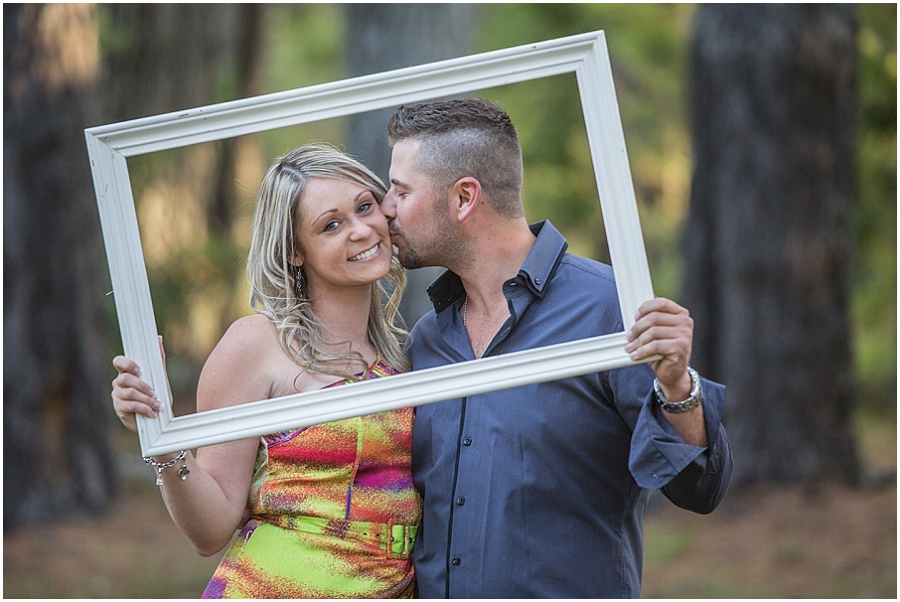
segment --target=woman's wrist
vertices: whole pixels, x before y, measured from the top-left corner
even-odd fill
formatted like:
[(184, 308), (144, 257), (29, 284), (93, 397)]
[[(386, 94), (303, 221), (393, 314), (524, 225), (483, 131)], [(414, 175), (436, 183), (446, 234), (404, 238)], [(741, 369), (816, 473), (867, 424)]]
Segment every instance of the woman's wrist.
[(165, 469), (173, 467), (180, 462), (181, 466), (177, 472), (183, 482), (191, 472), (187, 467), (187, 450), (183, 450), (179, 453), (174, 455), (151, 457), (144, 457), (144, 462), (153, 467), (156, 472), (156, 482), (157, 486), (162, 486), (163, 482), (162, 478), (162, 474)]

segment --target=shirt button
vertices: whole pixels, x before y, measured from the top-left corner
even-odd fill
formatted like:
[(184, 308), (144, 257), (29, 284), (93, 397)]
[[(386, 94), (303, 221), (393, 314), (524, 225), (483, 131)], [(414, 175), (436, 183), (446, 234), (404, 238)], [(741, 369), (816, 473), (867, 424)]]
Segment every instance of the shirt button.
[(461, 559), (458, 557), (453, 557), (451, 561), (452, 565), (457, 566), (459, 566), (461, 563)]
[(535, 281), (536, 284), (539, 285), (541, 284), (541, 280), (540, 278), (536, 278)]
[(463, 497), (458, 497), (456, 501), (456, 504), (460, 506), (464, 505), (465, 503), (465, 498)]
[(472, 442), (472, 439), (469, 437), (464, 437), (463, 441), (463, 445), (468, 446), (470, 446)]

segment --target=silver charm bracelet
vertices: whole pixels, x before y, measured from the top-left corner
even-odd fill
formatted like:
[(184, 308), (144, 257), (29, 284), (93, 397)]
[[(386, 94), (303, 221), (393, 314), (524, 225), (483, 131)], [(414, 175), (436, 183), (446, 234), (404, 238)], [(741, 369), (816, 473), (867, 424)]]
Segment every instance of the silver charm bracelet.
[(182, 450), (176, 457), (166, 462), (160, 463), (156, 462), (152, 457), (143, 457), (144, 462), (153, 467), (157, 473), (156, 482), (157, 486), (163, 486), (162, 475), (163, 470), (173, 466), (179, 462), (182, 462), (182, 467), (177, 471), (183, 482), (191, 472), (186, 465), (186, 450)]

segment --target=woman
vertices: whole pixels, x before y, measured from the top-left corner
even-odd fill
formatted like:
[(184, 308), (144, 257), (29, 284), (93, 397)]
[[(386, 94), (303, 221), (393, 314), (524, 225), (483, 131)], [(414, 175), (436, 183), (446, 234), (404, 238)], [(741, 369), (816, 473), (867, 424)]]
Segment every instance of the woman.
[[(195, 456), (170, 454), (149, 459), (161, 478), (163, 498), (174, 521), (200, 554), (211, 555), (222, 549), (245, 520), (248, 507), (250, 517), (220, 563), (202, 597), (339, 597), (411, 597), (415, 583), (410, 553), (421, 514), (420, 503), (409, 472), (413, 409), (408, 408), (203, 448)], [(392, 252), (386, 220), (378, 208), (386, 189), (380, 180), (362, 165), (331, 147), (314, 145), (298, 148), (275, 162), (261, 183), (247, 268), (255, 314), (238, 320), (230, 327), (207, 360), (198, 383), (197, 408), (203, 411), (389, 375), (411, 368), (400, 347), (407, 333), (393, 324), (406, 278)], [(136, 432), (135, 412), (152, 417), (160, 406), (149, 386), (138, 378), (141, 370), (130, 360), (120, 356), (113, 360), (119, 375), (113, 382), (113, 404), (124, 425)], [(381, 306), (384, 276), (396, 286), (385, 310)]]

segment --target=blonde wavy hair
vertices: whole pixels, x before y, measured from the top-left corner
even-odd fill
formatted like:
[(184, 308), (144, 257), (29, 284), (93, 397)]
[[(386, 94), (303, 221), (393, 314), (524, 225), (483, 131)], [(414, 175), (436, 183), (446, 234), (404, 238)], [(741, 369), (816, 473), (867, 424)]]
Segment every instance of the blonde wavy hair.
[[(298, 364), (310, 372), (353, 378), (355, 372), (347, 366), (361, 365), (363, 375), (369, 367), (361, 354), (355, 351), (336, 353), (325, 350), (324, 335), (325, 328), (314, 311), (304, 284), (303, 270), (290, 263), (299, 245), (294, 236), (301, 218), (300, 202), (308, 182), (314, 178), (328, 178), (346, 181), (362, 186), (371, 191), (378, 203), (382, 201), (387, 190), (381, 180), (362, 164), (332, 146), (318, 143), (302, 146), (277, 159), (267, 172), (260, 185), (254, 218), (251, 243), (247, 263), (247, 273), (251, 288), (250, 305), (258, 313), (268, 316), (276, 326), (282, 348)], [(406, 282), (404, 271), (395, 255), (386, 277), (372, 284), (372, 297), (367, 330), (368, 338), (389, 364), (399, 371), (408, 371), (412, 367), (402, 348), (408, 336), (398, 310), (400, 301)], [(298, 277), (302, 285), (298, 291)]]

